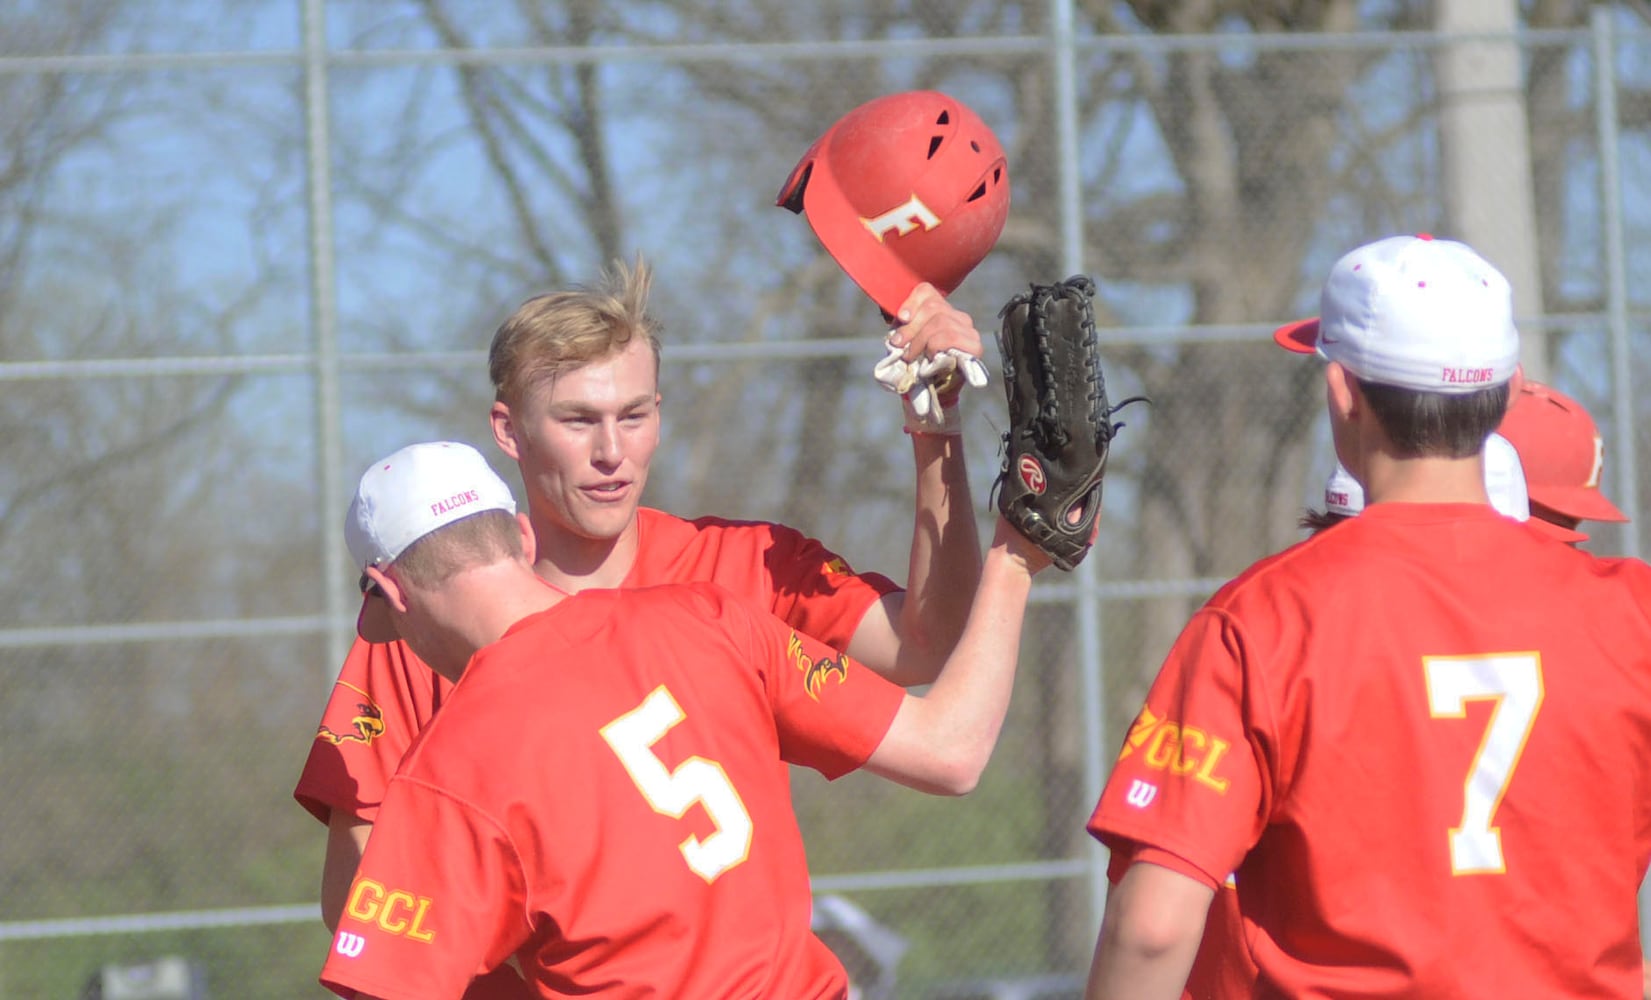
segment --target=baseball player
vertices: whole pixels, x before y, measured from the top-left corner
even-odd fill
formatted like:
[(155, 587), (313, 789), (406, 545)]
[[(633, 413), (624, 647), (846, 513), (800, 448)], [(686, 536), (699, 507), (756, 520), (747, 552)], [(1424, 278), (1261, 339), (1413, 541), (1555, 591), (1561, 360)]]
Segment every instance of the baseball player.
[(1481, 450), (1520, 384), (1510, 290), (1503, 276), (1466, 245), (1422, 236), (1385, 239), (1356, 249), (1338, 261), (1324, 287), (1319, 317), (1279, 329), (1278, 342), (1325, 359), (1326, 398), (1338, 457), (1364, 486), (1367, 505), (1359, 516), (1259, 562), (1220, 590), (1182, 630), (1127, 737), (1088, 828), (1111, 848), (1113, 882), (1088, 984), (1089, 998), (1180, 996), (1217, 886), (1234, 871), (1245, 948), (1257, 968), (1253, 996), (1636, 996), (1640, 970), (1635, 895), (1651, 852), (1651, 821), (1640, 807), (1651, 760), (1651, 567), (1634, 560), (1599, 560), (1492, 511), (1484, 487)]
[[(649, 272), (641, 265), (615, 268), (603, 285), (530, 299), (500, 326), (488, 359), (497, 397), (490, 415), (495, 442), (519, 467), (538, 546), (534, 569), (545, 582), (571, 594), (592, 587), (640, 587), (699, 579), (717, 583), (901, 684), (929, 681), (960, 633), (982, 560), (959, 430), (910, 430), (916, 473), (916, 515), (907, 592), (877, 573), (857, 574), (822, 544), (783, 525), (705, 517), (690, 521), (639, 505), (661, 428), (657, 325), (646, 309)], [(323, 915), (333, 928), (389, 779), (407, 748), (450, 695), (451, 685), (431, 672), (402, 642), (369, 642), (356, 641), (334, 686), (294, 796), (330, 829), (321, 892)], [(899, 311), (895, 337), (920, 357), (954, 349), (978, 358), (982, 342), (970, 318), (925, 283), (916, 287)], [(364, 599), (360, 632), (373, 638), (383, 602)], [(470, 998), (513, 995), (505, 968), (496, 995), (480, 990)], [(943, 411), (956, 412), (960, 385), (938, 404)]]
[[(1575, 545), (1587, 540), (1589, 536), (1578, 529), (1583, 521), (1627, 522), (1630, 518), (1600, 491), (1604, 460), (1604, 442), (1593, 419), (1579, 402), (1549, 385), (1527, 380), (1515, 397), (1498, 431), (1510, 440), (1521, 456), (1531, 497), (1531, 523), (1559, 540)], [(1643, 962), (1642, 997), (1651, 1000), (1651, 958)]]
[(475, 971), (516, 957), (535, 996), (844, 998), (848, 991), (843, 966), (809, 930), (811, 902), (806, 857), (789, 798), (789, 762), (835, 777), (860, 767), (923, 791), (962, 795), (974, 786), (992, 751), (1009, 702), (1025, 606), (1034, 575), (1050, 563), (1041, 550), (1000, 521), (962, 637), (923, 697), (915, 696), (717, 585), (708, 582), (566, 593), (535, 573), (534, 536), (506, 486), (471, 447), (443, 442), (405, 447), (365, 471), (345, 524), (348, 547), (394, 629), (423, 661), (455, 686), (438, 716), (413, 744), (391, 781), (320, 979), (343, 997), (458, 996)]
[[(1211, 903), (1198, 950), (1181, 1000), (1250, 996), (1258, 973), (1245, 943), (1234, 875), (1229, 875)], [(1523, 523), (1531, 518), (1520, 458), (1509, 441), (1495, 432), (1486, 439), (1484, 451), (1484, 484), (1490, 506), (1504, 516)], [(1297, 523), (1312, 536), (1359, 514), (1364, 508), (1364, 488), (1339, 461), (1324, 485), (1324, 509), (1307, 508)]]
[(1527, 381), (1515, 396), (1499, 430), (1516, 448), (1524, 465), (1534, 525), (1560, 539), (1575, 544), (1589, 537), (1576, 529), (1582, 521), (1628, 522), (1629, 518), (1600, 492), (1604, 455), (1603, 440), (1590, 414), (1574, 399), (1545, 384)]

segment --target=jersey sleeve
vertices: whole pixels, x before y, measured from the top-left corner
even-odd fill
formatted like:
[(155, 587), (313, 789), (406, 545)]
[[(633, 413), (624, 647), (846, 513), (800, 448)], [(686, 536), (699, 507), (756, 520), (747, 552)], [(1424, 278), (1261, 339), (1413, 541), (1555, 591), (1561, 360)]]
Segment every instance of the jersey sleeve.
[(861, 766), (880, 745), (905, 695), (904, 690), (881, 677), (853, 659), (777, 619), (752, 613), (748, 616), (756, 666), (761, 674), (779, 737), (781, 757), (789, 763), (810, 767), (832, 780)]
[(393, 781), (351, 889), (319, 981), (346, 999), (360, 993), (396, 1000), (461, 996), (477, 973), (499, 966), (527, 940), (530, 930), (526, 918), (525, 881), (519, 858), (505, 831), (495, 820), (422, 780), (404, 776)]
[(888, 577), (875, 573), (855, 573), (844, 559), (817, 541), (790, 528), (774, 525), (773, 546), (765, 558), (773, 585), (772, 613), (800, 631), (836, 649), (846, 649), (870, 606), (886, 595), (903, 589)]
[(322, 823), (327, 823), (334, 808), (372, 822), (400, 760), (420, 731), (427, 725), (450, 685), (438, 677), (401, 642), (375, 644), (356, 638), (330, 694), (294, 792), (294, 798)]
[(1272, 787), (1265, 749), (1272, 741), (1262, 696), (1247, 689), (1243, 639), (1222, 612), (1207, 607), (1194, 616), (1178, 638), (1128, 732), (1112, 772), (1088, 824), (1089, 832), (1106, 844), (1141, 858), (1144, 849), (1156, 848), (1185, 861), (1202, 874), (1204, 883), (1218, 886), (1237, 866), (1263, 830)]

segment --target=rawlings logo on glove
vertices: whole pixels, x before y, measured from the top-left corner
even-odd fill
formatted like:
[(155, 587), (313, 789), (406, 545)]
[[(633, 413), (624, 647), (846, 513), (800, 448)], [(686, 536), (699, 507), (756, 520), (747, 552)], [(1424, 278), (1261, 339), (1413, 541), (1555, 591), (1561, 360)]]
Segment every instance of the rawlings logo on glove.
[(998, 509), (1005, 519), (1043, 551), (1063, 570), (1072, 570), (1088, 553), (1101, 504), (1102, 484), (1112, 438), (1122, 424), (1110, 421), (1115, 412), (1146, 397), (1132, 397), (1114, 406), (1109, 403), (1099, 355), (1092, 305), (1095, 286), (1089, 278), (1079, 275), (1054, 285), (1032, 284), (1029, 291), (1013, 297), (1001, 310), (1002, 326), (999, 338), (1010, 426), (1003, 436), (1004, 461), (995, 485)]

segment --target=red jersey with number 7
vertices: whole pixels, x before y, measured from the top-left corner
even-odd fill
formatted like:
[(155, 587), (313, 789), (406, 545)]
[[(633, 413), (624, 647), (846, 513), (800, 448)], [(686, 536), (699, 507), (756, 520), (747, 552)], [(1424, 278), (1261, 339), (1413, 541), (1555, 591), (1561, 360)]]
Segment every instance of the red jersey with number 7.
[(524, 620), (472, 659), (448, 703), (416, 741), (388, 789), (321, 979), (344, 997), (356, 991), (392, 998), (458, 996), (478, 968), (492, 968), (514, 954), (540, 996), (841, 998), (848, 988), (842, 965), (810, 930), (811, 901), (806, 856), (790, 798), (788, 762), (808, 766), (832, 778), (859, 767), (879, 745), (905, 694), (902, 689), (711, 583), (632, 590), (586, 591)]
[(1597, 559), (1479, 505), (1383, 504), (1256, 565), (1221, 590), (1185, 627), (1146, 697), (1088, 827), (1121, 852), (1168, 852), (1213, 886), (1235, 871), (1242, 943), (1256, 969), (1258, 997), (1638, 997), (1640, 961), (1636, 896), (1651, 850), (1651, 570), (1640, 561)]

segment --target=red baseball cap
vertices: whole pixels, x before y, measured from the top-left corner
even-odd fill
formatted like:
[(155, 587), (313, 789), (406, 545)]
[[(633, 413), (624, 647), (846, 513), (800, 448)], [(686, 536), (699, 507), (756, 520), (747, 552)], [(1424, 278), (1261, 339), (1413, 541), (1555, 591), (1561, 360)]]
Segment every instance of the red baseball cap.
[(1575, 544), (1589, 540), (1587, 534), (1544, 519), (1539, 513), (1533, 511), (1528, 520), (1523, 522), (1541, 533), (1562, 542), (1569, 544)]
[(1599, 488), (1603, 464), (1603, 441), (1593, 419), (1579, 403), (1548, 385), (1527, 380), (1505, 416), (1498, 431), (1515, 445), (1523, 464), (1531, 506), (1546, 508), (1569, 518), (1624, 523), (1630, 518), (1605, 497)]

